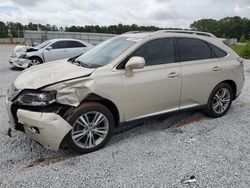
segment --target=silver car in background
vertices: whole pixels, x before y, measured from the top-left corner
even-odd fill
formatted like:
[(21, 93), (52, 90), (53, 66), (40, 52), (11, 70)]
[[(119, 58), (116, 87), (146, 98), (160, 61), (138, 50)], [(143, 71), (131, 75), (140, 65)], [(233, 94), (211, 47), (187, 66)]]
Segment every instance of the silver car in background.
[(29, 67), (47, 62), (74, 57), (79, 55), (83, 53), (92, 47), (92, 45), (86, 42), (80, 40), (72, 39), (52, 39), (44, 42), (34, 47), (24, 46), (16, 46), (14, 50), (14, 53), (10, 55), (9, 62), (12, 66), (25, 69)]

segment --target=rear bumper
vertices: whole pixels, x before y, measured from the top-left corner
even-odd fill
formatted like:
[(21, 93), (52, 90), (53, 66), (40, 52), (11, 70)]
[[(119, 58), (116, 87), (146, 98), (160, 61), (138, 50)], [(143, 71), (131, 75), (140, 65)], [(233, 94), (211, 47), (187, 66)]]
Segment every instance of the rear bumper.
[[(59, 115), (55, 113), (51, 112), (38, 112), (21, 109), (17, 109), (16, 113), (14, 114), (12, 109), (12, 103), (6, 99), (6, 106), (8, 113), (9, 118), (10, 128), (14, 129), (18, 129), (23, 131), (30, 137), (42, 145), (46, 148), (57, 151), (58, 150), (63, 139), (72, 128), (72, 126)], [(21, 130), (20, 128), (21, 125)]]
[(14, 57), (10, 57), (9, 60), (10, 65), (15, 66), (13, 67), (23, 68), (25, 69), (26, 67), (27, 69), (30, 63), (30, 60), (28, 59), (24, 59), (15, 57), (14, 59)]

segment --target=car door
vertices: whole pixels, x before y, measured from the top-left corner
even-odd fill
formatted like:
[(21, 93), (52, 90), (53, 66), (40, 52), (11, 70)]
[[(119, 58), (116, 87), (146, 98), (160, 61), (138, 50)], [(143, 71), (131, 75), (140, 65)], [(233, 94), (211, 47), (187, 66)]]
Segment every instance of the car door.
[(78, 41), (69, 41), (69, 57), (74, 57), (79, 55), (85, 52), (87, 48), (86, 47), (84, 44)]
[(213, 51), (210, 46), (207, 42), (200, 39), (194, 38), (178, 38), (177, 41), (179, 52), (180, 61), (182, 74), (182, 83), (181, 94), (180, 109), (182, 109), (204, 105), (207, 103), (209, 96), (214, 88), (221, 80), (221, 72), (223, 69), (223, 65), (215, 56)]
[(48, 47), (44, 50), (44, 56), (45, 62), (53, 61), (68, 58), (69, 56), (69, 42), (66, 40), (63, 40), (55, 42)]
[(179, 110), (180, 90), (181, 85), (180, 70), (180, 66), (178, 62), (176, 62), (175, 54), (174, 39), (170, 38), (166, 38), (162, 39), (158, 39), (150, 41), (145, 44), (139, 48), (128, 57), (125, 61), (127, 61), (130, 57), (137, 56), (144, 57), (146, 65), (143, 69), (133, 69), (133, 76), (129, 77), (124, 74), (122, 75), (123, 89), (124, 87), (123, 97), (124, 113), (126, 121), (134, 120), (175, 110)]

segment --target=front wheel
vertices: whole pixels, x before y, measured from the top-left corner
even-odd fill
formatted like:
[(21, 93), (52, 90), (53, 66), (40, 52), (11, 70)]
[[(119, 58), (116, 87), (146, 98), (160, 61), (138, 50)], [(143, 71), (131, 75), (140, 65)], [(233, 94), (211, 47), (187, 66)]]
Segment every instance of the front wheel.
[(232, 89), (230, 85), (226, 83), (222, 83), (215, 87), (215, 88), (212, 92), (209, 99), (207, 106), (205, 110), (205, 114), (211, 117), (215, 118), (220, 117), (226, 114), (230, 107), (232, 102), (233, 97), (233, 93)]
[(71, 116), (67, 118), (69, 123), (72, 127), (71, 131), (67, 134), (66, 138), (66, 142), (70, 148), (80, 154), (84, 154), (95, 151), (101, 148), (106, 145), (112, 134), (115, 123), (112, 113), (104, 106), (98, 103), (94, 102), (88, 102), (83, 104), (77, 108)]
[(30, 67), (38, 65), (43, 63), (41, 59), (37, 57), (31, 57), (30, 59), (30, 63), (28, 67)]

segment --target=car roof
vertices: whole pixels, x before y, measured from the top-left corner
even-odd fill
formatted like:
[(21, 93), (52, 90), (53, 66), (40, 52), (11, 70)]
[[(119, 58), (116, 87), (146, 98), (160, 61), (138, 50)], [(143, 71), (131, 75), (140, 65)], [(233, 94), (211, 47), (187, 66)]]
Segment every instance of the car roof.
[(62, 41), (67, 41), (68, 40), (73, 41), (77, 41), (83, 43), (88, 43), (86, 41), (78, 40), (79, 39), (65, 38), (58, 38), (56, 39), (50, 39), (49, 41), (53, 42)]

